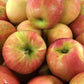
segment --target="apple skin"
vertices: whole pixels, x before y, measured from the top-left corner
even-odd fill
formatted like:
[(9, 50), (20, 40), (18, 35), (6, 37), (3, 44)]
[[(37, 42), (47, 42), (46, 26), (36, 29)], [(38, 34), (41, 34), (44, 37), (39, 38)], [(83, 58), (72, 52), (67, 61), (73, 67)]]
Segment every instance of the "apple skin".
[(84, 72), (82, 72), (73, 77), (69, 84), (84, 84)]
[(15, 32), (16, 32), (16, 28), (9, 22), (4, 20), (0, 20), (0, 64), (4, 63), (3, 62), (2, 53), (2, 48), (4, 44), (4, 43), (9, 36), (10, 35)]
[(26, 8), (27, 0), (8, 0), (6, 4), (6, 11), (8, 19), (14, 24), (16, 24), (14, 25), (18, 24), (23, 21), (27, 19), (26, 14)]
[(79, 16), (69, 25), (74, 35), (74, 39), (75, 38), (79, 35), (84, 32), (84, 0), (80, 0), (81, 6), (81, 8)]
[(73, 35), (71, 29), (66, 25), (61, 23), (57, 23), (55, 26), (50, 29), (43, 30), (44, 33), (48, 39), (48, 40), (50, 44), (56, 40), (62, 38), (73, 38)]
[(20, 84), (20, 83), (16, 75), (6, 67), (0, 65), (0, 84)]
[(84, 44), (84, 33), (82, 33), (76, 37), (76, 40), (82, 44), (83, 46)]
[(30, 30), (35, 32), (39, 34), (39, 35), (43, 35), (42, 34), (41, 30), (38, 29), (33, 27), (30, 21), (26, 20), (22, 22), (17, 26), (17, 31), (24, 30)]
[(84, 16), (82, 15), (79, 16), (75, 19), (76, 20), (72, 22), (69, 26), (71, 29), (73, 33), (75, 39), (78, 35), (79, 35), (84, 32)]
[(57, 78), (51, 75), (44, 75), (42, 76), (38, 76), (30, 80), (27, 84), (63, 84), (62, 81), (61, 81)]
[(73, 77), (77, 74), (84, 71), (84, 49), (83, 45), (82, 45), (78, 42), (75, 40), (67, 38), (61, 38), (63, 39), (59, 39), (55, 41), (48, 47), (47, 54), (46, 58), (47, 62), (49, 68), (52, 73), (53, 74), (58, 77), (67, 82), (69, 82), (72, 78)]
[(28, 0), (26, 9), (27, 17), (34, 27), (41, 29), (46, 29), (50, 28), (56, 24), (57, 23), (58, 23), (62, 15), (63, 11), (63, 5), (62, 0), (36, 0), (30, 1), (32, 0)]
[(6, 2), (4, 0), (0, 0), (0, 20), (6, 20), (7, 22), (8, 18), (6, 12)]
[(74, 21), (78, 16), (80, 12), (81, 7), (80, 2), (80, 0), (62, 0), (63, 2), (64, 8), (61, 20), (58, 22), (62, 23), (67, 24), (67, 25)]
[(38, 34), (32, 31), (18, 31), (14, 33), (9, 36), (7, 40), (6, 40), (4, 44), (2, 54), (3, 52), (3, 57), (5, 61), (5, 62), (9, 68), (18, 73), (23, 74), (29, 74), (33, 72), (39, 68), (45, 59), (46, 47), (46, 45), (42, 37)]

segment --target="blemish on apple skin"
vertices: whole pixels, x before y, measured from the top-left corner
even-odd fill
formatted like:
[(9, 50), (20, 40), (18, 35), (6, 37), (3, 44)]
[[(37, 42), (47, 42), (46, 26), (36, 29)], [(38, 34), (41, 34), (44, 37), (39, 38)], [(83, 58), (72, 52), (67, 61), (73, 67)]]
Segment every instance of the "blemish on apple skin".
[(4, 84), (10, 84), (4, 79), (3, 78)]

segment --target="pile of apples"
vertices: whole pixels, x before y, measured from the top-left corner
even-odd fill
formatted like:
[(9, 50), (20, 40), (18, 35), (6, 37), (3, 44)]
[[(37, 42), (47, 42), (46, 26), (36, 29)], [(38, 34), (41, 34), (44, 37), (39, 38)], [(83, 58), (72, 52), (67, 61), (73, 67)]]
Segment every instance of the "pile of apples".
[(0, 84), (84, 84), (84, 0), (0, 0)]

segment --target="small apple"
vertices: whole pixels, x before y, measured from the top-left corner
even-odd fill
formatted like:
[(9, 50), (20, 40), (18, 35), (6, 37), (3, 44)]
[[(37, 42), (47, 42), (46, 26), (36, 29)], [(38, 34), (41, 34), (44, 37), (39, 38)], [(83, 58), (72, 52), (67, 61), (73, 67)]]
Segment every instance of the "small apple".
[(61, 20), (60, 21), (60, 22), (68, 25), (69, 24), (75, 20), (78, 16), (80, 12), (81, 7), (80, 0), (62, 0), (63, 2), (64, 8)]
[(5, 62), (10, 69), (18, 73), (23, 74), (29, 74), (33, 72), (39, 68), (45, 59), (46, 47), (46, 45), (42, 37), (38, 34), (32, 31), (18, 31), (14, 33), (9, 36), (7, 40), (6, 40), (4, 44), (2, 54), (3, 52), (3, 57), (5, 61)]
[(8, 0), (6, 4), (6, 11), (8, 19), (14, 24), (16, 24), (14, 25), (18, 24), (23, 21), (27, 19), (26, 14), (26, 8), (27, 0)]
[(73, 77), (69, 84), (84, 84), (84, 72), (82, 72)]
[(42, 34), (41, 30), (38, 29), (33, 27), (30, 21), (26, 20), (22, 22), (17, 26), (17, 31), (24, 30), (30, 30), (35, 32), (41, 35), (42, 35)]
[(63, 11), (63, 5), (62, 0), (32, 0), (34, 1), (28, 0), (27, 5), (26, 11), (28, 20), (31, 21), (32, 25), (37, 28), (42, 29), (46, 29), (50, 28), (56, 24), (60, 19), (62, 15)]
[(75, 40), (68, 38), (62, 38), (60, 39), (59, 39), (55, 41), (48, 47), (47, 54), (46, 58), (48, 66), (53, 75), (57, 76), (58, 77), (67, 82), (68, 82), (77, 74), (84, 71), (84, 46), (80, 44), (80, 43)]
[(57, 23), (55, 26), (50, 29), (43, 30), (43, 32), (46, 36), (50, 44), (56, 40), (62, 38), (73, 38), (73, 35), (71, 29), (66, 25), (61, 23)]
[(16, 75), (6, 67), (0, 65), (0, 84), (20, 84), (20, 83)]
[(27, 84), (63, 84), (62, 81), (61, 81), (57, 78), (51, 75), (41, 75), (43, 76), (38, 76), (30, 80)]

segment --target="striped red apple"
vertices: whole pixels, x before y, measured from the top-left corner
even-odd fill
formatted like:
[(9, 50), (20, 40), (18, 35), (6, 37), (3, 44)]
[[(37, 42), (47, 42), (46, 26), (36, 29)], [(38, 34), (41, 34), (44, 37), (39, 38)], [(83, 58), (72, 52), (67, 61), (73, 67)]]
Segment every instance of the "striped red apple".
[(3, 57), (5, 61), (5, 62), (9, 68), (16, 72), (20, 73), (21, 74), (28, 74), (33, 72), (39, 68), (43, 62), (45, 58), (46, 49), (46, 45), (42, 37), (38, 34), (32, 31), (18, 31), (10, 35), (6, 41), (5, 42), (3, 47), (3, 51), (2, 54), (3, 52)]

